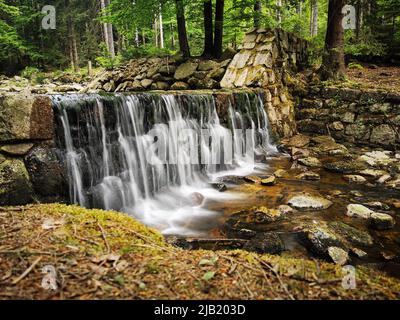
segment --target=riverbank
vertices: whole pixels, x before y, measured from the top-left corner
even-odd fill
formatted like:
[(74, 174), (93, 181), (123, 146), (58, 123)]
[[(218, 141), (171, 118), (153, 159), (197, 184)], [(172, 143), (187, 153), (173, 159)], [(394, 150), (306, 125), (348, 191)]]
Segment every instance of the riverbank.
[[(342, 285), (344, 273), (341, 267), (317, 260), (295, 259), (269, 255), (260, 255), (243, 251), (186, 251), (167, 244), (159, 233), (144, 226), (122, 213), (88, 210), (73, 206), (54, 204), (0, 209), (1, 230), (0, 261), (0, 299), (7, 299), (399, 299), (400, 281), (364, 267), (357, 267), (355, 289), (347, 290)], [(57, 290), (44, 289), (56, 284)]]

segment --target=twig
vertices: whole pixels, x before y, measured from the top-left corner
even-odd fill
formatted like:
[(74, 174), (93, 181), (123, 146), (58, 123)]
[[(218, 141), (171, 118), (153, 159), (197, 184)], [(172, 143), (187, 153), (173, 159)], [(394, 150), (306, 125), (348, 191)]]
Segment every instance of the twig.
[(254, 297), (254, 294), (253, 293), (248, 286), (241, 275), (239, 271), (236, 270), (236, 272), (238, 275), (240, 279), (244, 285), (246, 289), (249, 294), (251, 299), (255, 298)]
[(31, 266), (22, 273), (21, 276), (20, 276), (11, 283), (14, 285), (16, 285), (17, 284), (30, 273), (35, 266), (41, 261), (42, 257), (43, 256), (40, 256), (33, 262)]
[(99, 222), (97, 222), (97, 224), (102, 234), (102, 237), (104, 241), (105, 245), (107, 249), (107, 253), (109, 254), (111, 253), (111, 249), (107, 239), (106, 236), (106, 235), (103, 228)]
[(267, 267), (277, 278), (281, 286), (290, 298), (290, 299), (295, 300), (295, 299), (291, 293), (288, 290), (286, 286), (283, 282), (281, 278), (278, 273), (278, 272), (275, 271), (268, 263), (257, 257), (256, 256), (256, 260), (257, 260), (263, 265)]

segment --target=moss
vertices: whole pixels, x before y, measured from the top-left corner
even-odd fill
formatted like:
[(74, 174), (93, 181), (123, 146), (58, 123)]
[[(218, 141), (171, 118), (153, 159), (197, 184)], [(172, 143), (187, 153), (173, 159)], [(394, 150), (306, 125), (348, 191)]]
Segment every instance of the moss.
[[(309, 299), (333, 298), (350, 299), (374, 298), (379, 299), (399, 299), (400, 281), (366, 268), (357, 268), (357, 290), (344, 290), (341, 285), (341, 280), (344, 275), (341, 267), (329, 263), (270, 255), (262, 255), (241, 250), (229, 251), (209, 251), (205, 250), (187, 251), (173, 247), (166, 243), (160, 233), (144, 226), (130, 217), (121, 213), (85, 209), (75, 206), (53, 204), (32, 206), (21, 208), (3, 208), (0, 217), (4, 230), (10, 236), (1, 240), (4, 247), (16, 248), (8, 252), (0, 253), (0, 273), (6, 274), (7, 270), (12, 270), (12, 276), (0, 283), (0, 296), (35, 299), (221, 299)], [(64, 290), (52, 291), (43, 290), (37, 283), (43, 276), (41, 269), (47, 265), (56, 266), (62, 276)], [(43, 259), (17, 285), (13, 285), (12, 280), (19, 277), (39, 256)], [(43, 231), (42, 223), (46, 220), (51, 220), (55, 227)], [(204, 258), (214, 262), (210, 264), (199, 264)], [(203, 280), (204, 274), (214, 274), (211, 279)], [(11, 214), (13, 219), (3, 219)], [(21, 227), (15, 232), (16, 225)]]

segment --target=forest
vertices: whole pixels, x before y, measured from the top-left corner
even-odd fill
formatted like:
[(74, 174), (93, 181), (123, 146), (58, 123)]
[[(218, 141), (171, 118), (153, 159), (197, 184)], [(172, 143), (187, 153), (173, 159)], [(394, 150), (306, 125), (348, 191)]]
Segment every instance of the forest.
[[(81, 1), (69, 0), (51, 1), (56, 10), (56, 28), (46, 30), (41, 27), (41, 22), (48, 12), (42, 13), (42, 9), (49, 1), (18, 1), (0, 0), (1, 27), (0, 32), (0, 64), (3, 70), (10, 74), (17, 74), (27, 68), (35, 68), (41, 71), (72, 69), (76, 71), (81, 67), (86, 67), (89, 60), (99, 67), (109, 67), (138, 56), (166, 55), (181, 51), (186, 55), (219, 57), (226, 48), (237, 48), (246, 32), (252, 27), (262, 26), (267, 28), (280, 27), (312, 42), (313, 58), (318, 59), (324, 47), (328, 18), (328, 0), (266, 0), (262, 1), (244, 0), (210, 1), (126, 0), (97, 0)], [(354, 5), (356, 21), (354, 30), (345, 30), (345, 53), (352, 56), (370, 57), (397, 56), (399, 51), (400, 33), (399, 20), (400, 2), (396, 0), (355, 0), (348, 3)], [(340, 9), (345, 2), (335, 1), (335, 6)]]
[[(137, 300), (127, 305), (129, 314), (143, 312), (147, 318), (192, 317), (199, 315), (204, 319), (219, 309), (224, 315), (252, 319), (268, 313), (275, 300), (400, 300), (400, 0), (0, 0), (0, 308), (4, 300), (36, 300), (26, 308), (13, 306), (13, 314), (36, 307), (54, 316), (37, 300)], [(99, 302), (94, 309), (114, 312), (122, 306)], [(308, 305), (278, 306), (279, 316)], [(343, 308), (326, 308), (326, 313), (343, 317)], [(379, 313), (388, 312), (387, 305), (372, 305)], [(368, 310), (365, 303), (354, 311)], [(75, 304), (66, 306), (75, 312)]]

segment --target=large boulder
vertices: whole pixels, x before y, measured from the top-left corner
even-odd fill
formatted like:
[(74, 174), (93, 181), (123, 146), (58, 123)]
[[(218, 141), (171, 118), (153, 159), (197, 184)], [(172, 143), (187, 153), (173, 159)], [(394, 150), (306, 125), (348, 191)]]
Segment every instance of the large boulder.
[(23, 161), (18, 159), (11, 159), (3, 158), (0, 164), (0, 206), (11, 205), (23, 205), (29, 203), (32, 199), (33, 195), (32, 186), (30, 182), (28, 173), (26, 169)]
[(174, 77), (177, 80), (183, 80), (187, 79), (193, 75), (196, 71), (198, 66), (198, 64), (194, 62), (187, 62), (182, 64), (176, 69)]
[(64, 197), (68, 194), (68, 188), (63, 169), (57, 157), (55, 150), (42, 147), (35, 147), (28, 155), (25, 160), (26, 166), (31, 178), (32, 183), (36, 194), (44, 198)]
[(31, 140), (49, 140), (53, 138), (54, 127), (53, 126), (53, 113), (51, 101), (49, 97), (41, 96), (36, 96), (25, 93), (13, 94), (0, 97), (0, 141)]

